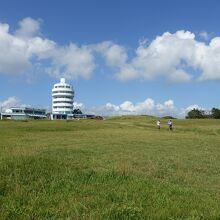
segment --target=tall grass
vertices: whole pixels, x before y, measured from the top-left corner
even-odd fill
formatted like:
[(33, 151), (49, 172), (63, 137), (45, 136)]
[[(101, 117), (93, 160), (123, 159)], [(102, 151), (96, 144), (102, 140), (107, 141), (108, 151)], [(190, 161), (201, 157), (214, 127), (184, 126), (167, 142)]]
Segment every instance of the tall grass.
[(165, 120), (162, 120), (162, 127), (160, 131), (156, 129), (154, 117), (134, 116), (113, 118), (102, 121), (84, 120), (67, 122), (63, 121), (30, 121), (26, 122), (12, 121), (0, 121), (0, 219), (220, 219), (220, 122), (216, 120), (174, 120), (174, 131), (169, 131)]

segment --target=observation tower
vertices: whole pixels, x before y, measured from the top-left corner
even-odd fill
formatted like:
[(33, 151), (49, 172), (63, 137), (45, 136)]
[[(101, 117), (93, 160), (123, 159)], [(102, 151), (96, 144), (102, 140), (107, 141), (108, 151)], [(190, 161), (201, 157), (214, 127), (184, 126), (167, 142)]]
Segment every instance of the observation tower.
[(57, 119), (71, 119), (73, 116), (73, 105), (74, 91), (72, 85), (71, 85), (67, 83), (66, 82), (65, 78), (61, 78), (59, 83), (54, 84), (52, 91), (52, 119), (56, 120)]

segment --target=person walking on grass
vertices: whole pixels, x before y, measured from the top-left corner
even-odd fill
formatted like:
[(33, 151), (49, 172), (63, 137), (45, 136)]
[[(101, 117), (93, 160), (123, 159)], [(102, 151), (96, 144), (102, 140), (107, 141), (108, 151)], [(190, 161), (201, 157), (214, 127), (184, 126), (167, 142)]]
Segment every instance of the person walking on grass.
[(160, 120), (157, 120), (156, 124), (158, 129), (160, 130), (161, 124)]
[(173, 128), (173, 123), (171, 119), (168, 121), (168, 126), (170, 131), (171, 130), (172, 132)]

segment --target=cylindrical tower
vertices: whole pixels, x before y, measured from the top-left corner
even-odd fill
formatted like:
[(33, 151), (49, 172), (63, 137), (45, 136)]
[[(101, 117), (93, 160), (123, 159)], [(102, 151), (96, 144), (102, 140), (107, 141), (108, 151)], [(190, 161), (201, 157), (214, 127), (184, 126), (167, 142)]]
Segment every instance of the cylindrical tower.
[(52, 91), (52, 109), (53, 119), (66, 119), (68, 118), (68, 114), (72, 114), (73, 112), (73, 105), (74, 91), (71, 85), (67, 83), (66, 82), (65, 78), (61, 78), (59, 83), (56, 83), (53, 88)]

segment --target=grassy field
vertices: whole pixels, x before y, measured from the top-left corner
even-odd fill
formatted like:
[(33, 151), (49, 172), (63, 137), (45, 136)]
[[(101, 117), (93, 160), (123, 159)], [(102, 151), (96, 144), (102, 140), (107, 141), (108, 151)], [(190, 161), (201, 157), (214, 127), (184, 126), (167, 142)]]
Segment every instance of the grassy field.
[(220, 120), (174, 120), (174, 132), (168, 130), (166, 121), (162, 121), (162, 127), (160, 131), (155, 128), (155, 118), (143, 116), (131, 117), (126, 116), (108, 119), (103, 121), (90, 120), (70, 121), (30, 121), (26, 122), (12, 121), (0, 121), (0, 219), (98, 219), (216, 219), (220, 219)]

